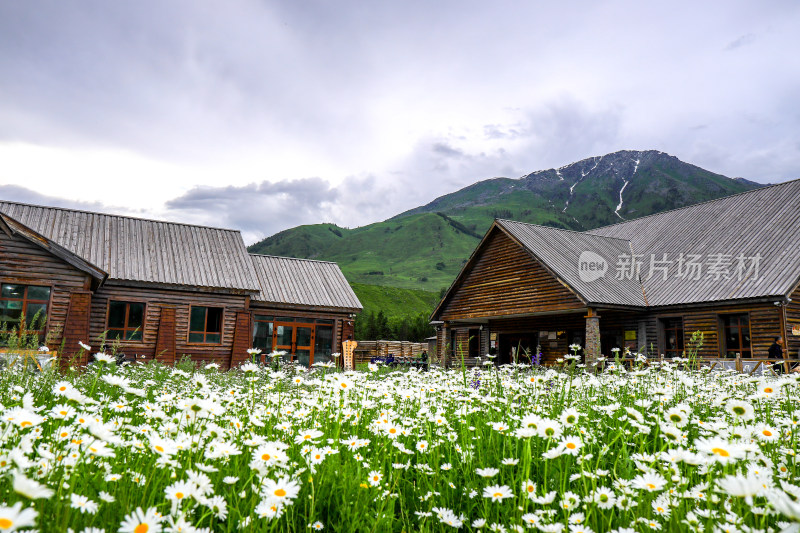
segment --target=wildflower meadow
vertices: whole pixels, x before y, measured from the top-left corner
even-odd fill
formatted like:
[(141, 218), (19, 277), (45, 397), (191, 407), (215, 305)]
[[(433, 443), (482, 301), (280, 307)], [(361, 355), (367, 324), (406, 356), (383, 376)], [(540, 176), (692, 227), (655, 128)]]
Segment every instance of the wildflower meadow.
[(98, 355), (96, 363), (78, 371), (26, 371), (19, 364), (0, 373), (0, 531), (50, 531), (147, 533), (209, 531), (466, 531), (621, 532), (678, 531), (800, 531), (800, 488), (797, 452), (800, 423), (798, 376), (754, 377), (739, 373), (681, 369), (680, 362), (642, 364), (630, 371), (611, 364), (598, 373), (579, 369), (489, 365), (474, 369), (431, 370), (378, 368), (347, 373), (328, 367), (278, 369), (251, 363), (229, 372), (184, 361), (172, 367), (153, 362), (117, 366), (111, 356)]

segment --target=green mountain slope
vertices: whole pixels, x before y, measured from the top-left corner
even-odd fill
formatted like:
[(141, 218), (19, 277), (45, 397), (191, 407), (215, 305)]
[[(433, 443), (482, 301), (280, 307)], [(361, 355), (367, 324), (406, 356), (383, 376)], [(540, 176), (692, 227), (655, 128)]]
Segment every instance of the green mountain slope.
[(439, 293), (435, 293), (426, 291), (357, 283), (352, 283), (353, 290), (364, 306), (363, 314), (383, 312), (389, 320), (400, 319), (418, 314), (423, 311), (433, 310), (439, 299)]
[(449, 285), (494, 219), (502, 218), (578, 230), (585, 230), (753, 189), (762, 185), (742, 179), (731, 179), (683, 162), (672, 156), (658, 151), (623, 151), (580, 161), (560, 168), (535, 172), (518, 179), (496, 178), (479, 182), (385, 221), (353, 229), (340, 228), (332, 224), (306, 225), (284, 231), (251, 246), (251, 252), (337, 261), (350, 282), (429, 291), (436, 294)]

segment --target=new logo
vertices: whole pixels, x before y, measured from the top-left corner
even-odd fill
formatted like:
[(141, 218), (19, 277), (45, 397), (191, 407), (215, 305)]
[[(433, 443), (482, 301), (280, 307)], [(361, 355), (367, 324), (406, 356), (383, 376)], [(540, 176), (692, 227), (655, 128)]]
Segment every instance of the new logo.
[(608, 263), (602, 256), (590, 251), (583, 251), (579, 257), (578, 266), (578, 271), (581, 281), (588, 283), (596, 280), (604, 276), (608, 269)]

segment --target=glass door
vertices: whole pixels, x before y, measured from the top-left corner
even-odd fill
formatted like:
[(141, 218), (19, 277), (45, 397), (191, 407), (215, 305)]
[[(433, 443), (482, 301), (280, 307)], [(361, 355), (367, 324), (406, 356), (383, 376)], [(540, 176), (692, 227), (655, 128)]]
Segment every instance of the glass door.
[(308, 366), (312, 363), (311, 359), (313, 351), (314, 341), (314, 324), (309, 324), (280, 322), (276, 321), (273, 328), (274, 342), (274, 349), (278, 351), (285, 351), (284, 360), (288, 361), (293, 360), (304, 366)]
[(313, 343), (314, 325), (300, 325), (299, 323), (295, 329), (295, 348), (294, 352), (296, 361), (300, 364), (307, 367), (311, 364), (311, 358)]

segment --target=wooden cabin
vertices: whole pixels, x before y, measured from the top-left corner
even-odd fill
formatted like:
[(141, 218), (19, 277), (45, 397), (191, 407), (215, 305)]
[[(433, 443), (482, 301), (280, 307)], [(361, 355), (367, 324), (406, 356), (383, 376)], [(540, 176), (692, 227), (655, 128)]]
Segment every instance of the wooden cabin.
[[(655, 356), (681, 356), (693, 349), (702, 359), (765, 358), (776, 336), (786, 339), (784, 357), (797, 360), (800, 344), (800, 179), (584, 232), (578, 232), (496, 219), (430, 317), (438, 330), (437, 357), (446, 364), (454, 358), (495, 355), (500, 363), (535, 358), (548, 365), (570, 352), (570, 345), (581, 345), (580, 353), (589, 363), (601, 355), (612, 357), (614, 347)], [(703, 333), (702, 347), (691, 341), (694, 332)]]
[[(318, 262), (250, 255), (239, 231), (0, 201), (0, 322), (8, 329), (35, 329), (41, 340), (67, 360), (79, 353), (79, 340), (99, 350), (104, 341), (108, 349), (116, 341), (119, 351), (129, 357), (142, 356), (170, 363), (185, 355), (201, 363), (214, 362), (227, 369), (248, 359), (247, 349), (253, 346), (286, 349), (289, 357), (305, 364), (341, 351), (341, 341), (351, 335), (353, 318), (362, 308), (336, 264)], [(273, 316), (278, 327), (271, 345), (260, 335), (264, 316)], [(277, 344), (289, 337), (276, 333), (292, 320), (292, 340), (300, 333), (300, 343)], [(308, 324), (312, 325), (310, 344), (303, 338)], [(37, 314), (44, 317), (40, 326), (30, 324)], [(263, 268), (264, 263), (274, 263), (281, 268)], [(86, 353), (77, 364), (87, 363)]]

